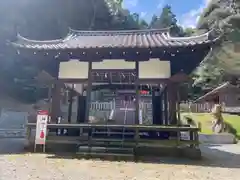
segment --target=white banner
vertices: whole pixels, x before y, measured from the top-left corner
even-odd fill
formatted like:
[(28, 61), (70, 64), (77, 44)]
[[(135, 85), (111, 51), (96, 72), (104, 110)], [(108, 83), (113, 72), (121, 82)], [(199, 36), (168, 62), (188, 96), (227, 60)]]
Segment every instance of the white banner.
[(36, 133), (35, 140), (35, 144), (45, 145), (46, 138), (47, 128), (48, 116), (48, 112), (46, 111), (39, 111), (37, 117)]

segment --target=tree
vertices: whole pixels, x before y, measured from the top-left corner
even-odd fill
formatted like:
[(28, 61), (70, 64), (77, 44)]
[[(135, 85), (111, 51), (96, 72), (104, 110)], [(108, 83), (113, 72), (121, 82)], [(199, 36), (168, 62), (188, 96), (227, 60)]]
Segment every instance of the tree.
[(201, 15), (198, 24), (198, 29), (208, 31), (212, 29), (215, 31), (217, 36), (221, 34), (221, 43), (213, 48), (212, 52), (207, 56), (201, 66), (197, 69), (196, 74), (198, 74), (195, 84), (216, 86), (216, 84), (220, 83), (226, 79), (223, 77), (228, 77), (232, 75), (239, 75), (240, 66), (239, 52), (235, 51), (240, 41), (239, 35), (240, 37), (240, 27), (239, 0), (212, 0), (211, 2)]
[(171, 7), (172, 6), (166, 5), (167, 6), (163, 7), (162, 11), (159, 17), (155, 15), (152, 17), (152, 21), (150, 23), (150, 28), (159, 29), (167, 28), (171, 28), (170, 31), (171, 34), (175, 36), (183, 36), (183, 30), (179, 25), (178, 27), (177, 22), (176, 15), (172, 12)]
[(190, 28), (185, 28), (184, 31), (184, 36), (188, 36), (186, 37), (194, 35), (196, 33), (196, 29)]

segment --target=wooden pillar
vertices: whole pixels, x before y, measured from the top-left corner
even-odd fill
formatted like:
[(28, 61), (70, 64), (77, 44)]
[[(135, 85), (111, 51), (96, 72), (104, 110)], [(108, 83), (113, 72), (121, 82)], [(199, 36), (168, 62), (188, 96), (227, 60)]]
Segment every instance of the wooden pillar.
[(177, 111), (176, 107), (177, 99), (177, 87), (176, 83), (170, 82), (168, 85), (168, 96), (169, 110), (168, 114), (169, 124), (172, 125), (177, 125), (177, 117), (176, 115)]
[(86, 96), (83, 96), (84, 86), (84, 84), (79, 85), (81, 86), (77, 100), (78, 101), (77, 105), (78, 103), (77, 114), (77, 122), (79, 123), (83, 123), (85, 122), (86, 112)]
[(135, 124), (139, 124), (139, 104), (140, 100), (139, 102), (140, 98), (139, 87), (140, 86), (139, 77), (139, 62), (137, 61), (136, 60), (135, 65), (136, 76), (135, 85), (136, 96), (135, 105), (136, 108), (135, 113)]
[(57, 123), (58, 119), (57, 121), (58, 116), (60, 116), (61, 111), (60, 107), (61, 99), (61, 85), (58, 79), (59, 79), (59, 72), (60, 60), (61, 59), (57, 58), (49, 64), (48, 62), (45, 67), (44, 67), (49, 74), (54, 78), (53, 82), (51, 86), (52, 91), (51, 112), (50, 111), (51, 118), (51, 122), (56, 123)]
[(51, 114), (51, 122), (56, 122), (57, 124), (57, 120), (58, 116), (62, 115), (60, 114), (61, 112), (60, 106), (61, 100), (61, 87), (59, 82), (55, 82), (54, 85), (52, 93), (52, 104), (51, 111), (52, 109)]
[(152, 93), (152, 106), (153, 120), (153, 124), (157, 125), (161, 125), (163, 124), (162, 117), (162, 97), (159, 91), (153, 90)]
[(152, 124), (154, 125), (155, 124), (156, 126), (157, 122), (157, 118), (156, 113), (157, 113), (156, 108), (156, 95), (155, 90), (153, 87), (151, 91), (152, 95)]
[(85, 122), (88, 123), (89, 121), (89, 115), (91, 99), (92, 83), (92, 62), (88, 62), (88, 77), (87, 86), (86, 101), (86, 105)]
[(158, 125), (163, 125), (163, 114), (162, 116), (163, 112), (162, 110), (163, 106), (162, 100), (163, 96), (162, 94), (159, 90), (157, 93), (157, 99), (156, 97), (157, 103), (156, 101), (157, 109), (157, 113), (158, 111), (157, 115), (158, 119), (157, 121)]
[(167, 86), (166, 86), (163, 92), (163, 99), (164, 113), (164, 125), (168, 125), (169, 121), (169, 120), (168, 117), (169, 119), (168, 112), (168, 99), (167, 94), (168, 96), (167, 90)]
[(72, 88), (71, 86), (68, 102), (68, 123), (71, 123), (72, 113), (73, 98), (74, 90), (74, 84), (72, 84)]
[(52, 103), (52, 84), (48, 84), (48, 112), (50, 113), (52, 110), (52, 105), (51, 107)]
[(86, 96), (80, 95), (78, 97), (78, 106), (77, 121), (79, 123), (83, 123), (85, 122), (86, 112)]
[(177, 125), (181, 125), (181, 120), (180, 107), (180, 103), (181, 99), (179, 85), (177, 88), (177, 97), (176, 108), (177, 114), (176, 112), (177, 116)]

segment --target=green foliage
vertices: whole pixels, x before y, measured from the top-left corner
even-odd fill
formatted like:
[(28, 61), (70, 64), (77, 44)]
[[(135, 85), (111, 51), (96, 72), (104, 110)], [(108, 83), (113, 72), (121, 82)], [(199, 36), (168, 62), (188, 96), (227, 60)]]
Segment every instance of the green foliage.
[(221, 43), (215, 46), (209, 55), (205, 59), (202, 63), (200, 67), (195, 71), (195, 84), (204, 88), (209, 87), (215, 87), (227, 79), (225, 78), (234, 75), (239, 75), (240, 69), (240, 63), (239, 52), (235, 52), (235, 45), (240, 42), (240, 33), (239, 29), (240, 27), (239, 0), (212, 0), (211, 2), (201, 15), (198, 24), (198, 30), (206, 29), (204, 30), (207, 31), (211, 29), (215, 29), (221, 37)]
[(185, 29), (184, 30), (184, 36), (186, 36), (186, 37), (194, 35), (196, 31), (196, 29), (191, 28), (187, 28)]
[(177, 22), (176, 15), (172, 12), (171, 7), (172, 6), (166, 5), (167, 6), (163, 7), (162, 11), (159, 17), (155, 15), (152, 17), (152, 21), (150, 23), (150, 28), (158, 29), (169, 28), (171, 27), (170, 33), (173, 35), (178, 36), (183, 36), (183, 30), (179, 25), (178, 27)]

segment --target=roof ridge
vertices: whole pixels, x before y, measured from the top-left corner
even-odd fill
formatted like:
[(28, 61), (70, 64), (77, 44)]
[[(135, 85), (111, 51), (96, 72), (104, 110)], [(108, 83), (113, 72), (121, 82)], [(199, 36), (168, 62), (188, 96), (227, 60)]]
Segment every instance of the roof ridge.
[(155, 33), (162, 33), (166, 32), (165, 33), (169, 32), (170, 28), (169, 26), (169, 28), (155, 29), (148, 29), (132, 30), (77, 30), (70, 28), (69, 29), (69, 34), (90, 34), (95, 35), (102, 34), (100, 35), (105, 34), (131, 34), (135, 33), (138, 34)]
[(212, 94), (216, 93), (223, 88), (225, 88), (229, 86), (230, 85), (231, 86), (235, 86), (233, 85), (228, 81), (227, 81), (225, 82), (224, 82), (219, 85), (208, 92), (202, 96), (201, 96), (194, 101), (195, 102), (203, 100), (204, 98)]

